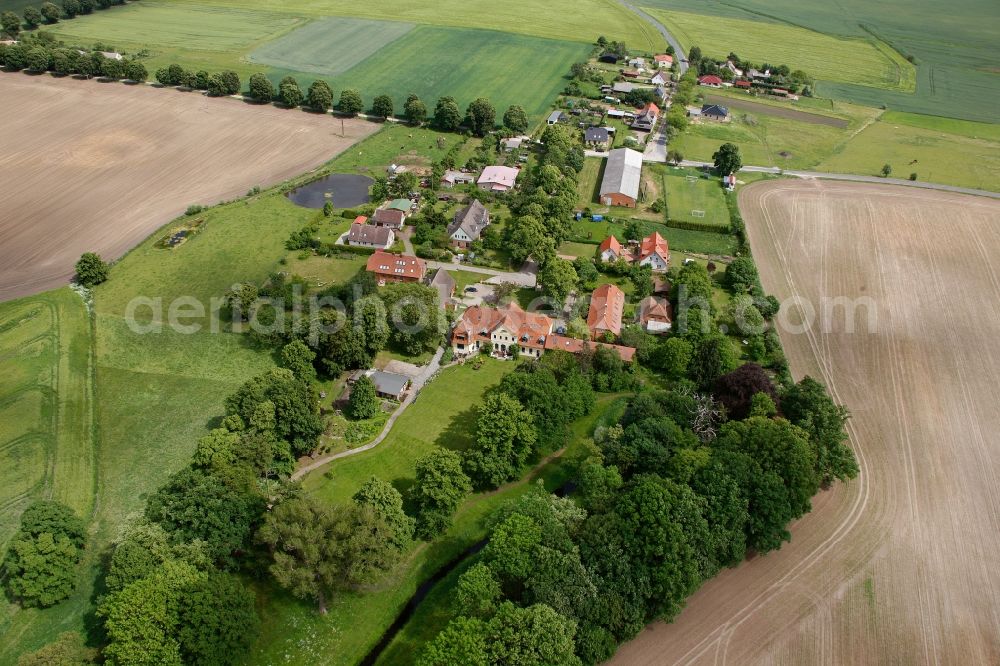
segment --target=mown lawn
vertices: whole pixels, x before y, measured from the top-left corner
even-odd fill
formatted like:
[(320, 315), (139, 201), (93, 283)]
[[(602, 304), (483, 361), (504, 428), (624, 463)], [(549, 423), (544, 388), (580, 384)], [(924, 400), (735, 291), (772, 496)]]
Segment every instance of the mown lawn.
[(514, 364), (490, 359), (477, 371), (471, 363), (448, 368), (423, 389), (416, 401), (398, 420), (388, 438), (374, 450), (336, 461), (330, 465), (307, 476), (303, 482), (306, 489), (317, 497), (333, 502), (347, 501), (359, 487), (373, 475), (392, 483), (402, 491), (412, 483), (415, 461), (438, 446), (462, 451), (469, 445), (476, 407), (487, 390), (498, 383), (505, 374), (513, 369)]
[(384, 128), (361, 143), (344, 152), (331, 162), (333, 171), (365, 173), (369, 175), (384, 175), (386, 168), (393, 164), (429, 167), (432, 162), (440, 160), (451, 148), (466, 140), (462, 136), (452, 133), (443, 133), (427, 128), (414, 128), (403, 124), (387, 123)]
[(578, 178), (578, 205), (583, 208), (592, 207), (598, 204), (598, 199), (605, 160), (602, 158), (593, 157), (595, 158), (585, 158), (583, 167)]
[[(647, 235), (656, 231), (668, 241), (671, 251), (679, 251), (704, 254), (731, 254), (734, 250), (734, 239), (731, 235), (700, 231), (692, 231), (668, 227), (663, 224), (639, 219), (642, 234)], [(594, 222), (587, 217), (574, 223), (572, 230), (571, 242), (579, 242), (590, 241), (594, 243), (592, 247), (596, 249), (598, 244), (613, 233), (620, 241), (624, 241), (624, 220)]]

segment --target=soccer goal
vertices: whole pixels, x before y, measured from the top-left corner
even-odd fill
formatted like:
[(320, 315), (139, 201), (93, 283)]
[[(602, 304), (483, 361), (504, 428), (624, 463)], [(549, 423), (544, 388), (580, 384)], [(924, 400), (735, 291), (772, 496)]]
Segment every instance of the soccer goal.
[(704, 218), (705, 216), (705, 211), (703, 210), (699, 210), (693, 209), (691, 212), (692, 217), (695, 218)]
[(688, 175), (687, 174), (686, 179), (689, 185), (693, 185), (698, 182), (699, 178), (698, 176), (694, 175)]

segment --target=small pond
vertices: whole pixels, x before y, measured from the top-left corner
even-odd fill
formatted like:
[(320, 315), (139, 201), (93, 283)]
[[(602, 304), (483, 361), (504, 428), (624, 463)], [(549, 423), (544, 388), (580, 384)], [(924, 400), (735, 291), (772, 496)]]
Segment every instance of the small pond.
[(331, 174), (323, 178), (312, 182), (289, 193), (288, 198), (297, 205), (308, 208), (321, 209), (328, 202), (332, 202), (336, 208), (351, 208), (365, 204), (370, 201), (369, 190), (374, 181), (370, 177), (352, 174)]

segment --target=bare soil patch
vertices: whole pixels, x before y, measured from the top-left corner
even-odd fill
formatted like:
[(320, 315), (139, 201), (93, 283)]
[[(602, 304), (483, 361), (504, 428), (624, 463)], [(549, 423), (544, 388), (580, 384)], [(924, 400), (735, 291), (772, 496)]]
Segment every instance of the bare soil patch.
[(341, 123), (325, 116), (171, 90), (9, 73), (0, 75), (2, 118), (0, 133), (0, 301), (35, 293), (62, 285), (72, 276), (74, 263), (84, 251), (96, 251), (109, 260), (118, 257), (194, 203), (211, 204), (245, 194), (251, 187), (271, 185), (320, 165), (379, 128), (378, 124), (357, 120), (345, 120), (345, 136), (341, 136)]
[(843, 310), (806, 334), (781, 333), (795, 378), (808, 374), (821, 379), (854, 414), (848, 429), (862, 470), (858, 479), (816, 496), (813, 512), (792, 526), (793, 540), (777, 552), (753, 559), (705, 584), (673, 624), (655, 624), (619, 651), (614, 664), (1000, 664), (1000, 412), (995, 394), (1000, 358), (995, 349), (1000, 332), (1000, 275), (994, 261), (1000, 249), (1000, 203), (980, 198), (882, 185), (787, 181), (755, 183), (741, 192), (740, 203), (765, 288), (783, 300), (796, 296), (819, 306), (821, 297), (872, 298), (877, 324), (870, 333), (862, 314), (854, 334), (847, 332)]
[(842, 129), (848, 127), (849, 121), (839, 118), (806, 112), (790, 108), (784, 108), (752, 101), (732, 98), (727, 96), (705, 95), (705, 103), (722, 105), (734, 109), (738, 109), (775, 117), (819, 125), (823, 125)]

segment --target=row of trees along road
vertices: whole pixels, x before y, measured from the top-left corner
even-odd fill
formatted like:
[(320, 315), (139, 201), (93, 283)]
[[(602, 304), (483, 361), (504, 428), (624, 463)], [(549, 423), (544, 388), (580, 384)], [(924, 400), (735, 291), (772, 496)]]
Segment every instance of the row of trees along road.
[(0, 14), (0, 32), (15, 40), (20, 36), (23, 27), (34, 30), (44, 23), (51, 25), (57, 23), (62, 19), (72, 19), (80, 15), (92, 14), (96, 9), (103, 9), (126, 4), (126, 0), (62, 0), (61, 7), (51, 2), (44, 2), (39, 7), (27, 6), (23, 11), (23, 21), (14, 11), (7, 11)]

